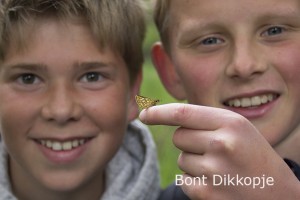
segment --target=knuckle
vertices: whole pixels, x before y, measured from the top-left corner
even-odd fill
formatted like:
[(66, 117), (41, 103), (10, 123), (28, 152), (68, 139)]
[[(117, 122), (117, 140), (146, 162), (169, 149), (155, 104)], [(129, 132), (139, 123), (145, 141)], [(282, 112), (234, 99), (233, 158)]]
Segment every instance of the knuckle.
[(237, 114), (233, 114), (233, 115), (228, 116), (227, 120), (226, 120), (229, 126), (234, 128), (238, 128), (242, 127), (247, 123), (248, 123), (247, 119), (242, 116)]
[(176, 107), (173, 115), (173, 119), (177, 122), (187, 121), (191, 116), (191, 109), (189, 109), (188, 105), (184, 104), (182, 104), (177, 106)]
[(230, 137), (226, 136), (227, 137), (219, 136), (214, 136), (209, 142), (209, 144), (212, 150), (216, 152), (229, 153), (233, 152), (235, 150), (235, 146), (234, 142)]

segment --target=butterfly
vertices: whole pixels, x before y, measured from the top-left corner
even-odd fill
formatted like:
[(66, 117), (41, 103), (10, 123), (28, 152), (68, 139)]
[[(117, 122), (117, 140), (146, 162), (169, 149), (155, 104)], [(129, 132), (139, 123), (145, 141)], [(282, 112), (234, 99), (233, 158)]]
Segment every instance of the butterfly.
[(135, 96), (136, 102), (138, 105), (140, 109), (146, 109), (152, 106), (154, 106), (160, 101), (158, 100), (154, 100), (150, 98), (141, 96), (139, 95), (137, 95)]

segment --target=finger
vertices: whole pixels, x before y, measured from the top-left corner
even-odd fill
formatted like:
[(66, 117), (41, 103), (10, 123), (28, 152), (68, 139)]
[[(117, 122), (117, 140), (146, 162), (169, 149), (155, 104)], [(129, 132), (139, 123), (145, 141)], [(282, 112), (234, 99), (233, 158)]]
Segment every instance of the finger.
[(216, 169), (213, 161), (212, 161), (210, 157), (204, 155), (192, 154), (193, 153), (182, 152), (179, 156), (178, 161), (178, 165), (181, 170), (189, 174), (194, 177), (202, 177), (202, 176), (208, 179), (210, 179), (213, 173), (214, 174), (216, 171)]
[(173, 142), (176, 147), (182, 151), (190, 153), (198, 154), (202, 155), (207, 151), (208, 151), (211, 145), (213, 140), (214, 132), (210, 131), (206, 131), (191, 129), (184, 128), (180, 127), (175, 132), (173, 136)]
[(151, 107), (142, 111), (139, 116), (141, 121), (149, 125), (160, 125), (179, 126), (186, 127), (192, 129), (215, 130), (223, 126), (226, 121), (230, 119), (230, 117), (235, 116), (236, 114), (227, 110), (223, 109), (195, 105), (179, 103), (173, 103), (171, 104), (167, 104), (156, 106)]
[(208, 199), (208, 197), (207, 195), (209, 191), (209, 186), (204, 176), (202, 177), (194, 177), (186, 173), (182, 175), (182, 180), (179, 180), (183, 183), (181, 186), (182, 189), (185, 194), (189, 196), (190, 199), (200, 199), (198, 200), (204, 199)]

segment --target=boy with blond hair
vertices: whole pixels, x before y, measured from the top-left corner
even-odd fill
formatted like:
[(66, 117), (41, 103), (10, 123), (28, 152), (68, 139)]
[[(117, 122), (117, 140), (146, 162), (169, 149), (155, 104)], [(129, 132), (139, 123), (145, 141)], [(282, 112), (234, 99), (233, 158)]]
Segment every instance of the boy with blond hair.
[(143, 62), (142, 45), (145, 32), (144, 14), (140, 0), (72, 0), (68, 1), (48, 0), (1, 0), (0, 5), (0, 158), (0, 199), (61, 200), (65, 199), (112, 200), (124, 199), (131, 200), (151, 200), (156, 199), (160, 191), (155, 147), (149, 132), (142, 124), (134, 120), (138, 113), (134, 98), (139, 90), (141, 79), (141, 67)]
[[(148, 109), (140, 114), (140, 118), (148, 124), (159, 124), (179, 126), (173, 137), (174, 143), (182, 152), (178, 160), (179, 167), (185, 172), (178, 182), (183, 182), (183, 190), (191, 199), (254, 200), (261, 199), (265, 200), (300, 199), (299, 167), (300, 159), (300, 66), (300, 5), (298, 0), (262, 0), (258, 1), (246, 0), (229, 0), (225, 1), (213, 0), (156, 0), (155, 21), (160, 34), (162, 43), (155, 43), (152, 52), (153, 61), (161, 80), (169, 93), (178, 99), (185, 99), (191, 104), (172, 104), (153, 107)], [(192, 184), (191, 180), (199, 180)]]

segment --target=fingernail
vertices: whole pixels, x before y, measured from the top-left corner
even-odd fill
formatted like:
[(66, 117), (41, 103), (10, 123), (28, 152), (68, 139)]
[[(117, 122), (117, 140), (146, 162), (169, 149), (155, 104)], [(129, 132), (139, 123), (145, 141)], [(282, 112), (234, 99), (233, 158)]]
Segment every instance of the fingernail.
[(142, 121), (144, 121), (146, 117), (145, 109), (144, 109), (140, 112), (139, 117), (139, 119)]

